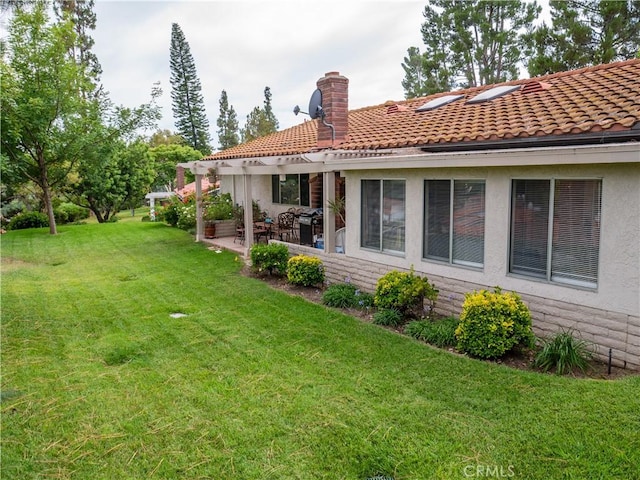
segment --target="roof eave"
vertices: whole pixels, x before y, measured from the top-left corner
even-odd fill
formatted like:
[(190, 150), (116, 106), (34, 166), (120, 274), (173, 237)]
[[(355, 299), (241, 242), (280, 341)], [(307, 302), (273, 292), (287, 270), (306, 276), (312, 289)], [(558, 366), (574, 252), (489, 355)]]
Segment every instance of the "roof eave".
[(629, 130), (625, 130), (592, 132), (580, 134), (533, 136), (522, 138), (517, 138), (483, 141), (476, 141), (449, 143), (428, 144), (418, 147), (425, 152), (454, 152), (508, 149), (521, 148), (533, 148), (600, 144), (617, 143), (623, 141), (640, 141), (640, 121)]

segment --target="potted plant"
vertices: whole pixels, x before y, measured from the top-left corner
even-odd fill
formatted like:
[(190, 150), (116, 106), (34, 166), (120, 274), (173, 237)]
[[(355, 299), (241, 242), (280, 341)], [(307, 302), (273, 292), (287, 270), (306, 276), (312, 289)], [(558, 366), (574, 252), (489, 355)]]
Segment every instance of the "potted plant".
[(330, 211), (335, 215), (336, 215), (341, 223), (336, 225), (336, 229), (346, 225), (345, 212), (345, 200), (344, 196), (328, 202)]
[(204, 228), (204, 234), (205, 238), (215, 238), (216, 234), (216, 224), (222, 221), (232, 219), (234, 211), (232, 199), (229, 193), (211, 196), (204, 206), (203, 219), (205, 223)]

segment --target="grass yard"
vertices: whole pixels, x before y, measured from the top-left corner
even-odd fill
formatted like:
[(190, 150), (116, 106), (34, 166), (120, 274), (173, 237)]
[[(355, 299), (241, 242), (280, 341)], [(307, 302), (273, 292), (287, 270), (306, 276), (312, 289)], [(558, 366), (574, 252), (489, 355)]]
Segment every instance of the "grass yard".
[(497, 365), (459, 357), (273, 289), (261, 281), (239, 275), (240, 263), (234, 254), (209, 251), (182, 231), (134, 217), (113, 224), (60, 227), (59, 236), (49, 236), (46, 229), (11, 232), (1, 237), (2, 377), (2, 479), (345, 479), (392, 478), (396, 480), (488, 478), (549, 479), (640, 479), (640, 377), (634, 376), (615, 381), (581, 380), (513, 370)]

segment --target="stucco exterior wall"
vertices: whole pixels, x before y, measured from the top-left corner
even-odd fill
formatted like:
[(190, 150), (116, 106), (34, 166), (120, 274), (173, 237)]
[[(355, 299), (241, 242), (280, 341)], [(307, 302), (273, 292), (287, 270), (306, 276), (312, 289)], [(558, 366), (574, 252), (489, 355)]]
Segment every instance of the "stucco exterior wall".
[[(637, 164), (612, 164), (583, 166), (478, 168), (474, 169), (402, 170), (347, 172), (347, 200), (347, 214), (348, 232), (346, 241), (348, 256), (407, 269), (413, 266), (417, 272), (488, 286), (498, 286), (521, 293), (638, 317), (640, 310), (640, 169)], [(551, 178), (602, 179), (602, 212), (598, 285), (596, 289), (579, 288), (516, 275), (509, 273), (510, 208), (512, 179)], [(486, 184), (485, 251), (484, 265), (481, 270), (422, 259), (424, 179), (452, 179), (484, 179)], [(360, 180), (367, 179), (397, 178), (406, 180), (406, 242), (404, 255), (393, 255), (360, 248)]]
[[(286, 211), (291, 207), (299, 207), (295, 205), (276, 204), (272, 203), (271, 180), (271, 175), (251, 175), (251, 191), (252, 197), (258, 201), (262, 211), (267, 211), (271, 217), (276, 218), (278, 214)], [(221, 191), (224, 193), (230, 193), (235, 203), (242, 205), (244, 197), (244, 185), (242, 175), (227, 175), (222, 177), (221, 182)]]

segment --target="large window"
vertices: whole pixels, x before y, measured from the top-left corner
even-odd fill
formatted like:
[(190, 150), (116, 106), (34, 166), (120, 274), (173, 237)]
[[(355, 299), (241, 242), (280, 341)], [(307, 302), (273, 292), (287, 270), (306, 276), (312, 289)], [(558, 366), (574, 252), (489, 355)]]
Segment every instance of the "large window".
[(592, 288), (597, 287), (600, 229), (601, 201), (601, 180), (557, 180), (514, 180), (512, 187), (512, 206), (510, 268), (511, 272), (563, 283)]
[(277, 204), (281, 204), (305, 206), (310, 206), (309, 185), (309, 174), (288, 174), (286, 175), (272, 175), (272, 203)]
[(425, 189), (424, 206), (425, 218), (424, 223), (425, 227), (423, 243), (423, 257), (455, 264), (481, 267), (484, 261), (485, 195), (485, 182), (481, 180), (425, 180)]
[(396, 253), (403, 253), (405, 249), (405, 180), (362, 180), (361, 245), (366, 248), (370, 248), (382, 251)]

